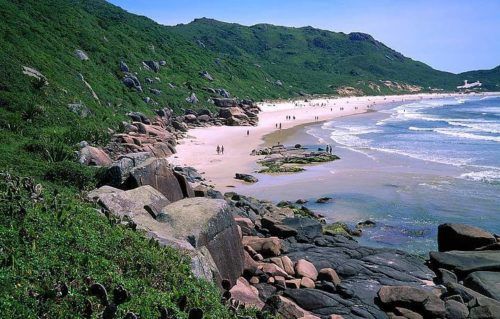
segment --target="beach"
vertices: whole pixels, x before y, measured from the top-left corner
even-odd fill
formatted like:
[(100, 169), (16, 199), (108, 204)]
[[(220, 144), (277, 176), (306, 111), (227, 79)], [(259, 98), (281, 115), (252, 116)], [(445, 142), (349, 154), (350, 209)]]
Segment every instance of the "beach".
[[(257, 126), (216, 126), (192, 129), (187, 133), (187, 137), (179, 142), (177, 153), (171, 160), (172, 164), (195, 167), (207, 180), (211, 184), (221, 191), (230, 191), (236, 186), (245, 183), (234, 179), (236, 173), (252, 174), (258, 167), (256, 163), (258, 157), (250, 155), (251, 151), (265, 144), (281, 143), (300, 126), (309, 123), (322, 122), (341, 117), (365, 113), (392, 103), (415, 101), (434, 98), (454, 96), (450, 94), (411, 94), (412, 95), (376, 96), (329, 98), (276, 102), (264, 102), (259, 104), (262, 111), (259, 115), (259, 122)], [(224, 154), (217, 154), (216, 149), (218, 145), (224, 145)], [(286, 116), (291, 116), (293, 120), (286, 120)], [(278, 128), (281, 123), (281, 130)]]
[[(246, 126), (216, 126), (192, 129), (187, 133), (187, 137), (179, 142), (177, 153), (171, 160), (172, 164), (195, 167), (207, 180), (211, 184), (221, 191), (230, 191), (234, 186), (244, 183), (233, 178), (236, 173), (251, 174), (257, 167), (256, 161), (258, 157), (250, 155), (251, 151), (264, 144), (265, 136), (269, 143), (280, 142), (280, 136), (284, 140), (294, 127), (310, 123), (321, 122), (344, 116), (365, 113), (389, 103), (420, 100), (427, 98), (437, 98), (437, 94), (413, 94), (411, 95), (381, 96), (312, 99), (307, 101), (264, 102), (259, 104), (262, 111), (259, 115), (259, 123), (256, 127)], [(216, 149), (218, 145), (224, 146), (224, 155), (217, 154)], [(293, 120), (286, 120), (286, 116), (291, 116)], [(281, 130), (278, 128), (281, 122)]]

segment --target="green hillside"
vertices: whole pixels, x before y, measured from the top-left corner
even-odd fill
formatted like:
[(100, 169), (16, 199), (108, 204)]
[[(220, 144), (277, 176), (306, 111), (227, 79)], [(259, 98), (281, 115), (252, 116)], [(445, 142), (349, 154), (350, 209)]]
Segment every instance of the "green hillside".
[(172, 28), (174, 32), (189, 38), (210, 51), (229, 58), (245, 59), (272, 76), (271, 80), (281, 80), (291, 95), (300, 91), (311, 93), (336, 93), (335, 88), (347, 85), (359, 88), (366, 94), (376, 94), (397, 92), (380, 83), (386, 80), (420, 86), (426, 89), (430, 87), (451, 90), (457, 85), (457, 79), (454, 74), (438, 71), (422, 63), (408, 58), (377, 41), (369, 35), (361, 33), (345, 34), (316, 29), (311, 27), (294, 28), (260, 24), (249, 27), (202, 18), (185, 25), (179, 25)]
[[(82, 201), (81, 191), (94, 187), (97, 169), (82, 166), (75, 162), (74, 152), (81, 141), (104, 146), (113, 132), (119, 132), (128, 111), (140, 111), (150, 115), (159, 107), (171, 106), (178, 114), (187, 109), (214, 108), (209, 98), (220, 96), (215, 90), (226, 89), (234, 97), (259, 100), (296, 97), (302, 94), (362, 94), (405, 93), (419, 87), (452, 90), (465, 79), (485, 82), (484, 88), (498, 90), (500, 83), (500, 68), (457, 75), (438, 71), (424, 64), (405, 57), (363, 33), (344, 34), (310, 28), (291, 28), (263, 25), (248, 27), (205, 19), (173, 27), (162, 26), (147, 18), (131, 14), (102, 0), (0, 0), (0, 282), (4, 288), (0, 294), (1, 318), (98, 318), (104, 308), (95, 297), (88, 296), (88, 287), (91, 282), (100, 282), (111, 291), (122, 284), (133, 296), (118, 307), (118, 317), (122, 319), (127, 311), (133, 311), (145, 318), (158, 318), (157, 306), (168, 307), (177, 318), (187, 318), (187, 310), (178, 301), (188, 295), (187, 307), (202, 307), (207, 318), (234, 318), (234, 314), (221, 305), (217, 289), (213, 285), (193, 278), (186, 260), (177, 252), (159, 247), (131, 229), (98, 212), (95, 207)], [(199, 100), (195, 105), (185, 101), (193, 92)], [(85, 315), (91, 303), (93, 312), (90, 316)], [(34, 186), (40, 182), (46, 190)], [(27, 180), (16, 176), (31, 176)]]

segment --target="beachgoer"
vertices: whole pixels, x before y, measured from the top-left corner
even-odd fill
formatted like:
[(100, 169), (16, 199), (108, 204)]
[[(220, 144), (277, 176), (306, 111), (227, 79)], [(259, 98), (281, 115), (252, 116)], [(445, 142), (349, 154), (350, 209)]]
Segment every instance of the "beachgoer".
[(279, 128), (281, 131), (282, 127), (282, 124), (280, 122), (279, 124)]
[(218, 156), (220, 153), (220, 147), (218, 144), (216, 149)]
[(247, 136), (249, 136), (249, 130), (247, 130)]
[(222, 144), (221, 149), (221, 153), (223, 156), (224, 152), (224, 147)]

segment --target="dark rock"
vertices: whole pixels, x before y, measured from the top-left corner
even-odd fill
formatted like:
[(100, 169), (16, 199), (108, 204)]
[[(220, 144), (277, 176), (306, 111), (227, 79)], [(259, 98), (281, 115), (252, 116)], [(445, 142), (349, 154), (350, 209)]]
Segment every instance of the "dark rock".
[(468, 275), (464, 280), (464, 286), (472, 289), (486, 296), (494, 299), (500, 302), (500, 272), (482, 271), (477, 271)]
[(143, 64), (148, 68), (153, 71), (157, 73), (160, 69), (160, 65), (159, 62), (150, 60), (146, 60), (148, 61), (143, 61)]
[(495, 237), (490, 233), (479, 228), (462, 224), (443, 224), (438, 226), (438, 248), (440, 252), (444, 252), (454, 250), (468, 251), (495, 243), (496, 241)]
[(326, 203), (331, 202), (332, 198), (328, 197), (323, 197), (318, 199), (317, 198), (316, 203)]
[(435, 268), (442, 268), (450, 270), (456, 273), (460, 279), (475, 271), (500, 271), (500, 254), (496, 251), (450, 251), (446, 252), (430, 252), (430, 264)]
[(437, 277), (437, 279), (438, 283), (446, 285), (448, 283), (457, 283), (458, 281), (457, 276), (452, 272), (446, 269), (440, 268), (436, 271)]
[(120, 61), (120, 62), (119, 66), (121, 71), (124, 72), (128, 72), (126, 73), (130, 72), (129, 69), (128, 65), (123, 61)]
[(133, 88), (140, 92), (142, 92), (142, 87), (140, 82), (136, 76), (129, 74), (128, 74), (122, 79), (123, 84), (129, 88)]
[(389, 309), (396, 307), (404, 307), (422, 314), (431, 318), (444, 318), (446, 313), (444, 302), (434, 295), (432, 291), (425, 290), (421, 288), (405, 286), (382, 286), (378, 293), (379, 300), (383, 306)]
[(149, 90), (152, 94), (159, 95), (163, 92), (162, 91), (158, 89), (152, 88), (149, 89)]
[(106, 288), (101, 284), (99, 283), (95, 283), (91, 285), (89, 289), (89, 294), (94, 296), (98, 298), (100, 301), (102, 305), (108, 305), (108, 296)]
[(105, 307), (105, 308), (102, 315), (102, 319), (111, 319), (115, 318), (117, 310), (117, 306), (114, 304), (110, 304)]
[(152, 202), (144, 206), (144, 208), (154, 219), (158, 219), (162, 209), (167, 205), (171, 203), (167, 198), (162, 198), (160, 199)]
[(132, 312), (128, 312), (125, 316), (124, 319), (137, 319), (139, 318), (136, 314)]
[(445, 302), (446, 314), (446, 318), (455, 319), (464, 319), (468, 318), (469, 312), (467, 306), (462, 303), (458, 302), (454, 300), (448, 300)]
[(264, 283), (261, 283), (254, 285), (257, 289), (259, 293), (259, 298), (263, 301), (265, 302), (272, 296), (277, 292), (277, 288), (272, 285)]
[(294, 203), (301, 205), (306, 204), (308, 201), (304, 199), (299, 199)]
[(192, 308), (189, 312), (188, 319), (203, 319), (203, 310), (199, 308)]
[(237, 107), (238, 105), (236, 99), (224, 98), (214, 98), (213, 100), (215, 105), (219, 107), (224, 107), (222, 108), (231, 107)]
[(226, 90), (221, 88), (216, 90), (218, 94), (224, 98), (229, 98), (231, 97), (230, 93)]
[(255, 177), (249, 174), (236, 173), (235, 176), (236, 179), (246, 181), (244, 182), (250, 183), (254, 183), (258, 182), (258, 179)]
[(206, 71), (201, 71), (200, 74), (202, 77), (210, 81), (213, 81), (214, 80), (212, 76)]
[(367, 221), (364, 221), (357, 223), (356, 227), (358, 228), (362, 228), (373, 227), (377, 224), (375, 222), (370, 220), (365, 220)]
[(141, 164), (133, 168), (130, 172), (130, 174), (124, 184), (127, 189), (132, 189), (140, 186), (149, 185), (156, 189), (166, 196), (169, 201), (174, 202), (185, 197), (181, 186), (178, 179), (170, 167), (166, 159), (160, 159), (152, 158), (145, 161)]
[(129, 300), (131, 296), (130, 293), (122, 286), (120, 285), (114, 289), (113, 292), (113, 300), (116, 305), (119, 305)]

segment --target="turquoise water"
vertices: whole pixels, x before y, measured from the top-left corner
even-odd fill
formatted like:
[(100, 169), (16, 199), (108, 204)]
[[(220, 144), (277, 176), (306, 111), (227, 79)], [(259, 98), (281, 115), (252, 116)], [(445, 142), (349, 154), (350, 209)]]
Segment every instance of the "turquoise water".
[[(366, 245), (399, 248), (421, 254), (436, 248), (436, 232), (438, 224), (446, 222), (460, 222), (478, 226), (500, 234), (500, 97), (469, 97), (459, 99), (455, 98), (424, 100), (407, 104), (390, 106), (376, 112), (342, 118), (320, 124), (305, 127), (303, 133), (290, 137), (287, 143), (291, 144), (300, 141), (312, 149), (330, 143), (341, 160), (326, 164), (307, 167), (306, 172), (292, 175), (271, 176), (259, 174), (260, 182), (254, 185), (240, 188), (239, 192), (273, 200), (309, 199), (308, 207), (325, 215), (329, 221), (344, 221), (352, 225), (366, 219), (373, 219), (378, 225), (372, 229), (366, 229), (360, 241)], [(334, 200), (328, 204), (315, 204), (314, 199), (321, 196), (331, 196)]]

